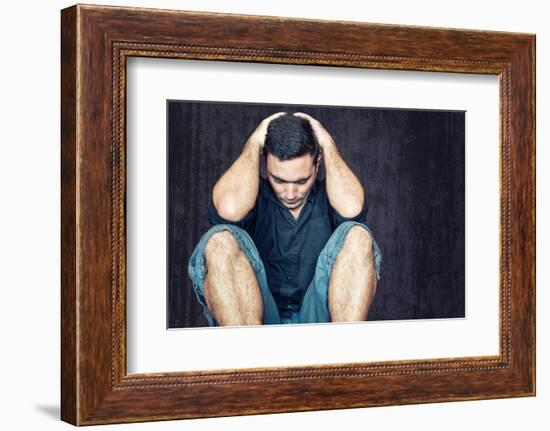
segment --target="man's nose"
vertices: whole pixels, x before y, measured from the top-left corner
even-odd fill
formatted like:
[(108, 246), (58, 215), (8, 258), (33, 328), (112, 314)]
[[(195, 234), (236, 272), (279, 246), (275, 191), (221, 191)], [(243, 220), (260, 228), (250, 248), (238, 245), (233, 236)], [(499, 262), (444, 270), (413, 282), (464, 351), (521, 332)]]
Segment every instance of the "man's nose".
[(286, 190), (287, 199), (289, 200), (293, 200), (296, 196), (297, 190), (297, 188), (295, 184), (288, 184)]

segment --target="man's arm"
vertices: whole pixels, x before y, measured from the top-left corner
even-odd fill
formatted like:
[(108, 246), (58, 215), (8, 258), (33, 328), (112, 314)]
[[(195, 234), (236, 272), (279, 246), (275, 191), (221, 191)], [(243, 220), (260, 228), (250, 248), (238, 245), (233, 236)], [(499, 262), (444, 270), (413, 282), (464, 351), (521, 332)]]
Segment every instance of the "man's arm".
[(325, 162), (327, 195), (331, 206), (343, 217), (348, 218), (352, 218), (358, 215), (363, 208), (365, 196), (363, 188), (360, 182), (340, 155), (334, 141), (331, 136), (321, 123), (312, 117), (304, 113), (295, 113), (294, 115), (307, 119), (310, 123), (322, 150)]
[(280, 112), (264, 119), (248, 139), (240, 155), (231, 166), (218, 181), (213, 189), (212, 197), (214, 205), (219, 215), (226, 220), (235, 222), (240, 220), (254, 207), (259, 189), (259, 173), (260, 159), (264, 144), (268, 126), (271, 120), (284, 114), (284, 112)]

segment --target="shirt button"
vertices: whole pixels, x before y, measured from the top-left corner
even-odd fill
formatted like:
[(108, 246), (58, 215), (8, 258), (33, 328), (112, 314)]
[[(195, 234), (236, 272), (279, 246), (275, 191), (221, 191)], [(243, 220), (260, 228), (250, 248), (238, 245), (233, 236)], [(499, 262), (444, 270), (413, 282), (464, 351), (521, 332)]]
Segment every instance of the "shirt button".
[(294, 260), (296, 256), (297, 255), (293, 254), (289, 256), (291, 257), (290, 258), (293, 260)]
[(286, 280), (289, 281), (291, 280), (291, 277), (290, 276), (286, 276)]

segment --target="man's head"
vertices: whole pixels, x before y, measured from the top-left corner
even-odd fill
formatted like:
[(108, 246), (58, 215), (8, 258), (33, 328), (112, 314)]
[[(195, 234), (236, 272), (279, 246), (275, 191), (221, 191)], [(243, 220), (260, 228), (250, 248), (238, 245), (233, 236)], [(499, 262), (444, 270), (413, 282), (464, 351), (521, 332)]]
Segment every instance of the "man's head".
[(272, 120), (268, 125), (264, 148), (264, 152), (266, 164), (267, 178), (279, 200), (289, 209), (300, 209), (305, 202), (316, 179), (321, 158), (319, 146), (316, 137), (308, 120), (290, 114), (286, 114)]

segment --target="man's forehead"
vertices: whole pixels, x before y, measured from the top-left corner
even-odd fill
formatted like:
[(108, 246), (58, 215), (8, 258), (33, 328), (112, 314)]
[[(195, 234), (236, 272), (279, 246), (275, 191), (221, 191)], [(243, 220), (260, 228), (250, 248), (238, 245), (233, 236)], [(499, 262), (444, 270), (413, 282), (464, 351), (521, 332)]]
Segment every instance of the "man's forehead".
[(292, 159), (286, 160), (282, 160), (273, 155), (268, 153), (266, 159), (266, 163), (275, 168), (285, 170), (310, 169), (314, 164), (313, 158), (310, 154), (306, 154)]
[(268, 172), (271, 176), (277, 180), (290, 183), (305, 181), (311, 178), (312, 174), (302, 177), (293, 179), (287, 178), (283, 178), (278, 176), (273, 173), (268, 171)]
[(308, 178), (312, 175), (314, 166), (311, 156), (307, 155), (303, 158), (302, 157), (284, 161), (278, 159), (272, 155), (268, 155), (267, 164), (266, 166), (269, 173), (276, 178), (289, 182), (301, 181)]

